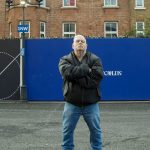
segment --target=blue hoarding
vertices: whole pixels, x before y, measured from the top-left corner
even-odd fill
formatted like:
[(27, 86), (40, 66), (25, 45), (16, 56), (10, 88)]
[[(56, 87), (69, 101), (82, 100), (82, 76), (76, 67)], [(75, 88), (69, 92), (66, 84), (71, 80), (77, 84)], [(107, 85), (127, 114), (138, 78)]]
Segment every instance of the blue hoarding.
[[(149, 62), (150, 54), (150, 39), (87, 39), (88, 47), (87, 49), (101, 57), (103, 63), (104, 73), (104, 78), (101, 85), (102, 93), (102, 100), (150, 100), (150, 92), (149, 88), (150, 80), (150, 60)], [(26, 40), (25, 63), (25, 73), (27, 89), (27, 96), (29, 100), (46, 100), (50, 101), (54, 100), (63, 101), (62, 88), (62, 80), (58, 70), (58, 64), (60, 57), (72, 51), (72, 39), (37, 39), (35, 40)]]

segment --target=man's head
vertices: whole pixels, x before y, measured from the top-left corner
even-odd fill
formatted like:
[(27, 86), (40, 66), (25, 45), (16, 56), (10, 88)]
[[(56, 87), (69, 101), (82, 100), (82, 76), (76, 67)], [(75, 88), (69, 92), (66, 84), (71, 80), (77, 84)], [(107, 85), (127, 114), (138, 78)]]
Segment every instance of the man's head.
[(75, 50), (86, 51), (87, 47), (86, 40), (84, 36), (80, 35), (76, 35), (73, 40), (72, 48)]
[(83, 57), (86, 52), (87, 46), (86, 40), (84, 36), (80, 35), (76, 35), (73, 40), (73, 42), (72, 47), (77, 57)]

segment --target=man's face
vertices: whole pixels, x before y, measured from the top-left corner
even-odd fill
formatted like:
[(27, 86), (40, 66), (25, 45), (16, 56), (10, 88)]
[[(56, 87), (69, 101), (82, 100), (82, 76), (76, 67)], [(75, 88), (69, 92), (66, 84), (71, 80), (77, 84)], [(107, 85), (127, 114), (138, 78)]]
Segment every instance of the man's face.
[(74, 41), (72, 46), (75, 52), (76, 51), (86, 51), (87, 47), (86, 40), (84, 37), (85, 36), (80, 35), (76, 35), (78, 36), (75, 36)]

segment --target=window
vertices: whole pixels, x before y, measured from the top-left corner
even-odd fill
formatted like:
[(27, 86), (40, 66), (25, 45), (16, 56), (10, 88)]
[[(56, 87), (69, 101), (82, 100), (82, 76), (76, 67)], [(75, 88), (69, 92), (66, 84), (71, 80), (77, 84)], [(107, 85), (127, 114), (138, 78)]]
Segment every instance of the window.
[(63, 0), (63, 7), (75, 7), (76, 5), (76, 0)]
[[(30, 38), (30, 21), (24, 21), (24, 25), (29, 25), (29, 31), (27, 32), (25, 32), (25, 38)], [(23, 35), (23, 33), (19, 33), (19, 36), (22, 37)], [(21, 22), (18, 24), (23, 25), (23, 21), (19, 21)]]
[(45, 36), (45, 26), (46, 26), (45, 22), (40, 22), (40, 36), (41, 38), (45, 38), (46, 34)]
[(104, 6), (117, 6), (118, 4), (117, 5), (117, 0), (104, 0)]
[(63, 37), (71, 38), (75, 36), (76, 34), (76, 24), (74, 23), (63, 23)]
[(144, 6), (144, 0), (135, 0), (135, 4), (136, 8), (140, 8), (138, 7), (143, 8)]
[(143, 36), (144, 35), (144, 31), (145, 27), (144, 26), (144, 22), (136, 22), (136, 36)]
[[(26, 5), (33, 5), (33, 1), (32, 0), (28, 0), (24, 2), (26, 2)], [(46, 0), (42, 0), (40, 7), (41, 6), (42, 7), (46, 7)], [(21, 2), (23, 0), (20, 0), (20, 4)], [(37, 4), (38, 4), (38, 3), (37, 2)]]
[(118, 23), (116, 22), (105, 22), (104, 25), (104, 33), (105, 35), (103, 36), (110, 38), (118, 37)]
[(46, 0), (43, 0), (41, 3), (41, 7), (46, 7)]
[[(27, 0), (29, 1), (25, 1), (25, 7), (29, 5), (30, 5), (31, 1), (32, 0)], [(22, 0), (20, 0), (20, 4), (21, 5), (22, 5), (24, 4), (21, 4), (22, 2)]]

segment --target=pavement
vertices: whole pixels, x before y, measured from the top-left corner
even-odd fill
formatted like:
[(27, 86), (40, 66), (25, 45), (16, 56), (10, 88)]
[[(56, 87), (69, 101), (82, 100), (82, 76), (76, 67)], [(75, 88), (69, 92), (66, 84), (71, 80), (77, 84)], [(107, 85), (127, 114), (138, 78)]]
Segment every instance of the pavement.
[[(40, 102), (14, 101), (8, 101), (0, 101), (0, 150), (61, 150), (61, 119), (64, 103), (62, 102)], [(129, 102), (131, 101), (123, 102), (114, 101), (110, 102), (100, 102), (100, 109), (101, 121), (103, 144), (103, 150), (150, 150), (150, 101), (146, 101), (138, 102), (140, 101)], [(89, 131), (82, 117), (81, 117), (76, 128), (74, 137), (75, 145), (75, 150), (90, 150), (89, 135)]]

